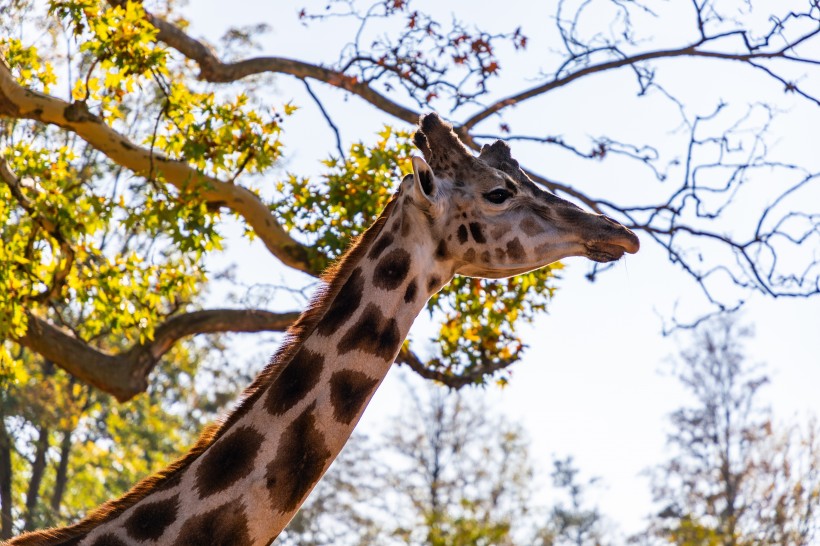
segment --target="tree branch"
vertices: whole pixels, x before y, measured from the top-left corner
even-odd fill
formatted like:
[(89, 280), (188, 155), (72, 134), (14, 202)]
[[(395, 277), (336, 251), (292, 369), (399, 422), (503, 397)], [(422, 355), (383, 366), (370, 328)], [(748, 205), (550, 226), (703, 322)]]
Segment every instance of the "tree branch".
[[(698, 48), (705, 43), (713, 38), (708, 38), (695, 44), (676, 49), (659, 50), (642, 53), (588, 66), (522, 92), (499, 100), (472, 116), (462, 125), (462, 129), (467, 132), (483, 120), (507, 107), (512, 106), (566, 85), (585, 76), (627, 66), (632, 66), (640, 62), (655, 59), (681, 57), (700, 57), (745, 62), (758, 69), (763, 68), (751, 61), (758, 59), (770, 59), (785, 56), (785, 52), (793, 46), (787, 46), (778, 51), (768, 52), (752, 52), (744, 54), (737, 54), (714, 51), (706, 51)], [(803, 41), (819, 33), (819, 29), (801, 38)], [(801, 92), (803, 96), (817, 104), (818, 99)], [(785, 81), (768, 70), (768, 75), (782, 82)], [(796, 63), (800, 59), (794, 59)]]
[[(233, 82), (246, 77), (267, 72), (287, 74), (303, 80), (308, 78), (320, 81), (355, 94), (381, 110), (411, 124), (417, 124), (420, 114), (395, 102), (374, 90), (371, 86), (339, 71), (293, 59), (269, 56), (252, 58), (232, 63), (223, 63), (206, 44), (191, 37), (177, 26), (151, 14), (146, 12), (147, 19), (158, 31), (157, 38), (199, 65), (201, 79), (214, 83), (224, 83)], [(124, 0), (111, 0), (110, 4), (119, 5), (124, 4)]]
[(457, 390), (465, 386), (478, 383), (490, 376), (494, 373), (511, 365), (514, 361), (485, 362), (471, 369), (467, 372), (456, 375), (449, 374), (429, 368), (415, 353), (408, 349), (407, 345), (403, 345), (401, 350), (395, 361), (398, 364), (402, 364), (406, 365), (417, 374), (424, 378), (436, 381), (452, 389)]
[(72, 375), (114, 396), (121, 402), (126, 401), (147, 389), (147, 377), (165, 353), (181, 338), (199, 334), (226, 332), (241, 332), (284, 331), (299, 316), (296, 312), (276, 313), (259, 310), (214, 309), (192, 312), (172, 317), (156, 329), (153, 339), (119, 354), (109, 354), (94, 347), (32, 314), (28, 315), (28, 330), (26, 335), (14, 341), (58, 365)]
[(315, 276), (308, 257), (308, 248), (291, 238), (274, 217), (265, 203), (251, 191), (241, 186), (211, 177), (197, 171), (184, 162), (171, 159), (138, 146), (111, 128), (101, 119), (90, 112), (84, 102), (78, 101), (71, 103), (25, 88), (19, 85), (4, 62), (0, 62), (0, 115), (20, 119), (28, 119), (58, 126), (75, 133), (114, 162), (142, 176), (161, 179), (171, 184), (184, 194), (207, 202), (226, 206), (244, 218), (271, 253), (286, 265)]

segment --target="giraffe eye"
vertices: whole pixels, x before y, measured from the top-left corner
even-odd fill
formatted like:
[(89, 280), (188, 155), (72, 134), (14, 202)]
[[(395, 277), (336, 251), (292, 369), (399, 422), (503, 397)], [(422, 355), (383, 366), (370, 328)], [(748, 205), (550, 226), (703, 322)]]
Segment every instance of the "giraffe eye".
[(507, 190), (503, 188), (497, 188), (483, 195), (486, 200), (492, 203), (496, 204), (500, 204), (507, 200), (512, 194)]

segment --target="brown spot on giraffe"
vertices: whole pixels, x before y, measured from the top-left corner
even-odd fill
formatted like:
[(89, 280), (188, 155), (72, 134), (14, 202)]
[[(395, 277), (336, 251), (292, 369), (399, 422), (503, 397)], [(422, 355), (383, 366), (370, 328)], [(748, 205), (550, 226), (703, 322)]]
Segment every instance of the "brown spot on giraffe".
[(480, 223), (475, 222), (471, 222), (469, 225), (470, 232), (477, 243), (482, 244), (486, 243), (486, 238), (483, 233), (482, 226)]
[(470, 247), (465, 253), (464, 252), (463, 259), (468, 262), (472, 262), (474, 261), (476, 256), (476, 252), (474, 248)]
[(299, 415), (283, 432), (275, 458), (267, 465), (266, 480), (273, 509), (283, 513), (290, 512), (296, 508), (312, 486), (318, 481), (331, 454), (324, 442), (322, 433), (318, 430), (314, 413), (316, 401)]
[(490, 261), (490, 252), (486, 250), (481, 253), (480, 258), (482, 263), (488, 264)]
[(247, 520), (242, 503), (232, 500), (209, 511), (191, 518), (183, 525), (175, 541), (173, 546), (191, 546), (196, 545), (223, 546), (242, 546), (251, 544)]
[(291, 361), (287, 363), (279, 376), (270, 387), (265, 402), (265, 406), (272, 415), (281, 415), (305, 397), (315, 386), (319, 381), (325, 362), (324, 355), (302, 348), (294, 356)]
[(201, 498), (205, 498), (228, 488), (241, 479), (249, 475), (253, 468), (253, 464), (264, 439), (260, 433), (248, 426), (240, 426), (219, 440), (205, 453), (196, 471), (196, 487)]
[(361, 267), (356, 267), (351, 273), (348, 279), (338, 292), (337, 296), (333, 300), (317, 327), (319, 333), (326, 336), (331, 335), (350, 318), (360, 305), (364, 287), (364, 280)]
[(408, 285), (405, 291), (404, 298), (405, 303), (411, 303), (415, 298), (417, 290), (417, 284), (416, 279), (412, 279)]
[(333, 374), (331, 378), (331, 400), (334, 411), (334, 418), (341, 423), (350, 424), (359, 413), (378, 382), (379, 381), (361, 372), (350, 370), (342, 370)]
[(531, 217), (527, 216), (520, 222), (519, 227), (526, 235), (531, 236), (537, 235), (543, 231), (542, 228), (536, 220)]
[(428, 280), (428, 290), (432, 290), (438, 286), (440, 285), (441, 281), (439, 277), (434, 275), (435, 276), (431, 276)]
[(176, 519), (179, 506), (179, 499), (177, 494), (170, 498), (137, 506), (134, 511), (125, 522), (124, 527), (129, 536), (137, 541), (155, 540), (159, 539), (165, 531)]
[(501, 248), (495, 248), (494, 250), (495, 256), (498, 261), (504, 261), (504, 258), (505, 260), (507, 254), (505, 250)]
[(461, 224), (457, 230), (457, 234), (459, 242), (463, 244), (467, 242), (468, 236), (467, 229), (465, 225)]
[(444, 240), (441, 240), (437, 246), (434, 256), (435, 259), (440, 261), (445, 260), (449, 257), (449, 252), (446, 244)]
[(365, 309), (356, 323), (351, 326), (339, 342), (337, 349), (341, 355), (356, 349), (387, 359), (392, 358), (401, 341), (398, 326), (394, 318), (387, 319), (375, 304), (371, 303)]
[(526, 259), (527, 254), (520, 241), (517, 237), (507, 243), (507, 252), (511, 260), (520, 262)]
[(399, 287), (406, 277), (409, 271), (411, 259), (410, 254), (405, 250), (401, 248), (396, 248), (385, 255), (379, 262), (374, 270), (373, 279), (373, 283), (376, 287), (388, 290), (393, 290)]
[(388, 233), (385, 233), (377, 240), (371, 249), (368, 254), (368, 258), (373, 260), (378, 258), (386, 248), (390, 246), (394, 241), (393, 236)]

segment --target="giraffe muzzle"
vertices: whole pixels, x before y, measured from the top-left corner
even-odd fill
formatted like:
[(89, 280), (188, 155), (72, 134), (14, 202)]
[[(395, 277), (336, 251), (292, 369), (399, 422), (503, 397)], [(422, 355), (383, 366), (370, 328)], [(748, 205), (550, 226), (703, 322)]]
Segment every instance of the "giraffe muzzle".
[(604, 263), (614, 261), (620, 259), (625, 253), (634, 254), (639, 250), (640, 246), (639, 240), (633, 232), (618, 223), (606, 218), (616, 226), (612, 226), (616, 232), (606, 237), (606, 240), (598, 240), (590, 241), (585, 244), (587, 257), (594, 261)]

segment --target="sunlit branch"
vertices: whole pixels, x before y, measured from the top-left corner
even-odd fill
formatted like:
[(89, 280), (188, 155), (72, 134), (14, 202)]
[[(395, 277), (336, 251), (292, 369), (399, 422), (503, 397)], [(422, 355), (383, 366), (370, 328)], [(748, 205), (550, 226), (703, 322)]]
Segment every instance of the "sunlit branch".
[(24, 88), (17, 83), (6, 65), (0, 61), (0, 115), (18, 119), (28, 119), (57, 126), (75, 133), (114, 162), (131, 170), (136, 174), (166, 181), (190, 198), (229, 208), (244, 218), (271, 253), (286, 265), (316, 276), (308, 259), (308, 248), (291, 238), (272, 214), (268, 206), (254, 193), (243, 186), (220, 180), (197, 171), (184, 162), (171, 159), (140, 147), (108, 126), (104, 121), (90, 112), (85, 103), (77, 101), (69, 103), (57, 98)]

